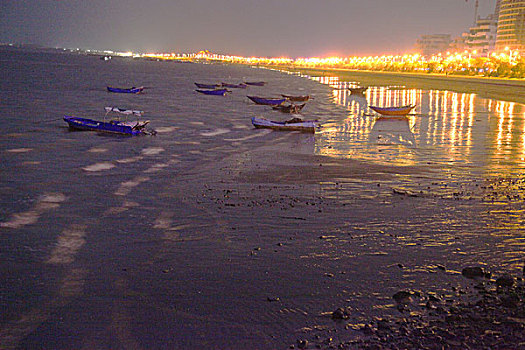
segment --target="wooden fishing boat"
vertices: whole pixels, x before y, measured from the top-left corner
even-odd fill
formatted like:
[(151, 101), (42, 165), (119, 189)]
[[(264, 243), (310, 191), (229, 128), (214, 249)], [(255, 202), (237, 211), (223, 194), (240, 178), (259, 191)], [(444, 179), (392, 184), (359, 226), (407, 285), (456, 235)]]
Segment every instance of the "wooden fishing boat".
[(222, 96), (226, 95), (227, 92), (231, 92), (229, 90), (225, 89), (206, 90), (196, 89), (197, 92), (208, 95), (217, 95)]
[(288, 121), (281, 122), (279, 121), (273, 121), (263, 118), (252, 117), (252, 123), (255, 128), (267, 128), (275, 130), (284, 131), (297, 131), (313, 133), (315, 132), (315, 128), (319, 126), (317, 121), (304, 121), (299, 118), (294, 118)]
[(253, 86), (263, 86), (267, 84), (267, 83), (263, 81), (249, 82), (247, 81), (243, 83), (245, 83), (245, 84)]
[(282, 94), (281, 96), (293, 102), (305, 102), (309, 100), (310, 99), (310, 95), (299, 96), (295, 96), (287, 95)]
[(141, 93), (144, 89), (144, 87), (139, 87), (123, 88), (119, 88), (107, 86), (107, 88), (108, 92), (119, 93), (131, 93), (136, 94)]
[(286, 100), (286, 98), (267, 98), (255, 96), (246, 96), (256, 104), (265, 105), (279, 105), (283, 104)]
[(415, 109), (415, 105), (405, 105), (407, 106), (393, 107), (385, 107), (369, 106), (369, 108), (380, 114), (384, 116), (404, 116), (410, 113), (410, 112), (414, 107)]
[(193, 83), (200, 89), (216, 89), (220, 87), (222, 86), (219, 84), (207, 84), (195, 83), (197, 82)]
[(221, 86), (227, 88), (241, 88), (246, 89), (248, 86), (245, 84), (243, 83), (237, 84), (223, 83), (225, 82), (221, 83)]
[(94, 131), (129, 135), (139, 135), (144, 133), (144, 130), (149, 121), (117, 121), (113, 120), (108, 122), (104, 121), (101, 121), (85, 118), (70, 116), (64, 116), (64, 121), (66, 121), (71, 129)]
[(274, 106), (272, 107), (274, 110), (278, 110), (284, 113), (290, 113), (292, 114), (299, 113), (303, 108), (306, 104), (305, 102), (304, 104), (298, 105), (293, 104), (285, 105)]
[(363, 95), (368, 88), (369, 87), (349, 87), (348, 90), (352, 93), (350, 94)]

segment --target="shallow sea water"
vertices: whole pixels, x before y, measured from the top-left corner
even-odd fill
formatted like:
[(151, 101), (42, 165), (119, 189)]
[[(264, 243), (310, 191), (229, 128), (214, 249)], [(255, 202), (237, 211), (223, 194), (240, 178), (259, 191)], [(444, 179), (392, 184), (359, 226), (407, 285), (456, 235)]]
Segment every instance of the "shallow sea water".
[[(325, 315), (339, 306), (353, 309), (352, 323), (359, 324), (371, 315), (397, 313), (389, 297), (400, 289), (430, 290), (447, 295), (450, 286), (465, 283), (458, 274), (462, 267), (472, 264), (513, 271), (520, 270), (524, 251), (523, 180), (521, 174), (525, 161), (525, 107), (519, 104), (482, 99), (472, 95), (441, 91), (406, 90), (401, 87), (370, 87), (364, 96), (352, 96), (344, 89), (360, 84), (322, 77), (304, 77), (266, 69), (232, 65), (161, 62), (117, 58), (105, 62), (96, 57), (50, 51), (1, 48), (0, 114), (4, 122), (0, 143), (0, 307), (0, 348), (180, 348), (285, 349), (296, 340), (320, 331), (342, 341), (353, 335)], [(287, 116), (248, 101), (246, 94), (266, 96), (282, 94), (313, 95), (303, 112), (304, 119), (318, 119), (322, 125), (315, 135), (254, 130), (249, 121), (253, 115), (282, 120)], [(144, 110), (157, 136), (129, 137), (70, 131), (61, 117), (68, 115), (102, 118), (106, 106)], [(197, 94), (193, 83), (258, 81), (268, 81), (267, 86), (235, 90), (224, 98)], [(389, 106), (412, 103), (418, 106), (407, 119), (380, 119), (370, 113), (368, 105)], [(106, 93), (105, 86), (147, 86), (146, 93), (139, 95)]]

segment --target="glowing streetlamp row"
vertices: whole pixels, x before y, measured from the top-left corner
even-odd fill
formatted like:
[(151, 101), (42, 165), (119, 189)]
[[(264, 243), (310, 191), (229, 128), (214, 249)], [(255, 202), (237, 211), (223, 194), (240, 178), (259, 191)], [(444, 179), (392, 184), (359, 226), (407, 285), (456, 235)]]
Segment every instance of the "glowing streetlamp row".
[(294, 59), (285, 57), (244, 57), (240, 56), (215, 54), (207, 51), (201, 51), (195, 54), (155, 53), (149, 53), (140, 55), (141, 57), (154, 58), (166, 60), (212, 60), (236, 63), (270, 65), (274, 64), (279, 65), (285, 64), (301, 67), (324, 67), (347, 66), (354, 66), (358, 67), (364, 65), (379, 66), (388, 64), (393, 65), (413, 64), (414, 65), (426, 65), (430, 63), (447, 64), (465, 64), (469, 67), (472, 60), (477, 58), (494, 59), (507, 62), (511, 64), (516, 64), (521, 58), (519, 52), (506, 49), (506, 52), (490, 54), (490, 57), (479, 57), (476, 50), (457, 53), (448, 52), (444, 55), (440, 54), (429, 57), (425, 57), (418, 54), (367, 56), (329, 57), (322, 58), (318, 57), (304, 58), (298, 58)]

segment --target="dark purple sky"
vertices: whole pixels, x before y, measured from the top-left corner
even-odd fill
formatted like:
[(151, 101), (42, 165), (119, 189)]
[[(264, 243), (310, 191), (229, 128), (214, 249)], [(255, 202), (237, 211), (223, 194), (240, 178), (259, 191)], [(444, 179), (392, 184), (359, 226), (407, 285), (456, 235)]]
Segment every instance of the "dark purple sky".
[[(425, 34), (451, 34), (457, 37), (474, 22), (474, 0), (370, 0), (148, 0), (0, 0), (0, 42), (34, 43), (54, 47), (105, 49), (142, 52), (193, 52), (204, 49), (216, 52), (247, 56), (289, 56), (363, 55), (411, 52), (418, 36)], [(479, 14), (485, 16), (493, 11), (496, 0), (479, 0), (480, 6)]]

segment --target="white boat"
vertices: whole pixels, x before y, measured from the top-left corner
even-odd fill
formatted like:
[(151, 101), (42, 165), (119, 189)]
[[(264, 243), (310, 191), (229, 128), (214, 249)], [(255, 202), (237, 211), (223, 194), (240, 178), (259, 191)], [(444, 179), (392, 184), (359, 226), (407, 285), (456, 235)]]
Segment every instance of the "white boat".
[(125, 109), (117, 107), (105, 107), (106, 114), (111, 113), (109, 112), (114, 112), (125, 115), (131, 115), (142, 116), (144, 113), (144, 111), (137, 110)]
[(304, 121), (299, 118), (292, 118), (291, 120), (282, 122), (269, 120), (264, 118), (260, 118), (252, 117), (252, 123), (255, 128), (267, 128), (275, 130), (286, 131), (297, 131), (315, 133), (315, 128), (319, 126), (319, 123), (316, 121)]

